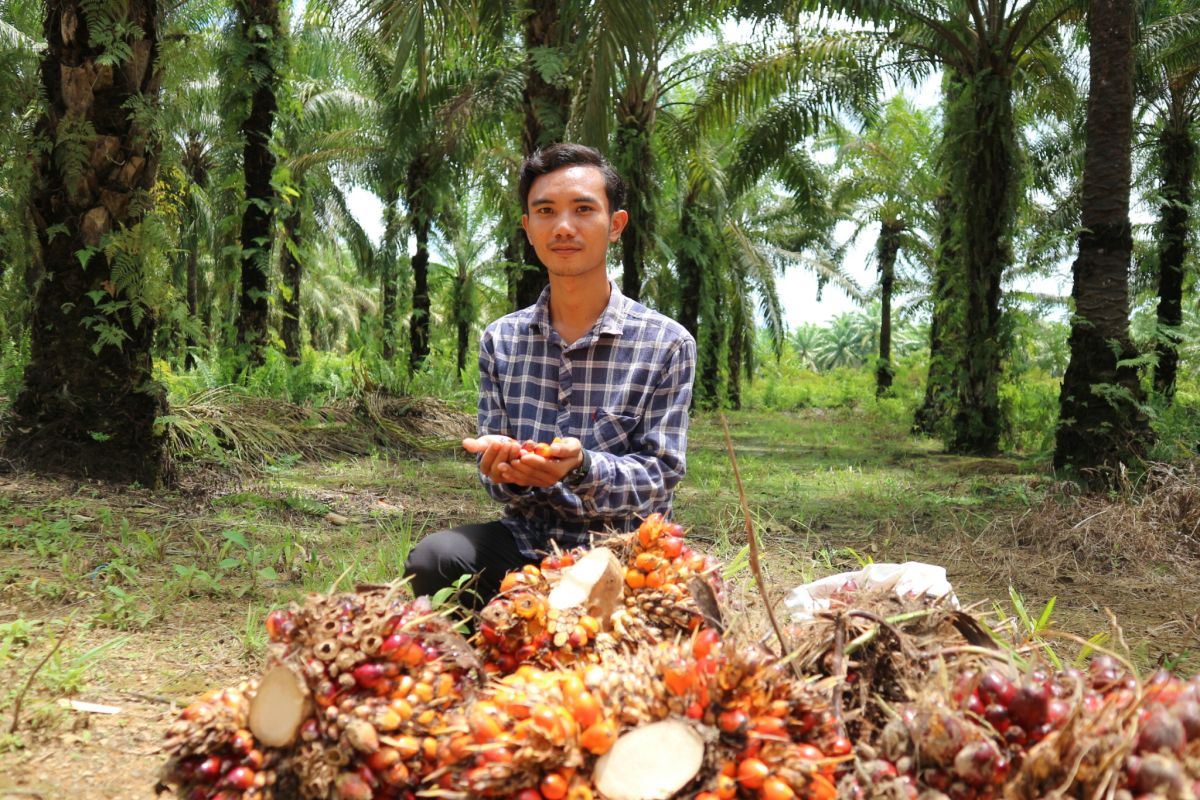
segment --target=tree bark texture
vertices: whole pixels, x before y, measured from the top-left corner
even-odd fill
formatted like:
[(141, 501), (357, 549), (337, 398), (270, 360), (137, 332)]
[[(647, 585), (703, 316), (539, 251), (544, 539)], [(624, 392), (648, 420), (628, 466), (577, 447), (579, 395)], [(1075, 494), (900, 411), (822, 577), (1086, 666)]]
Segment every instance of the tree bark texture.
[(654, 239), (655, 223), (654, 197), (657, 189), (655, 182), (655, 162), (651, 141), (657, 110), (657, 75), (650, 71), (640, 81), (627, 86), (617, 103), (618, 126), (616, 131), (617, 169), (627, 183), (626, 209), (630, 216), (622, 237), (622, 294), (636, 301), (640, 299), (647, 257)]
[[(570, 113), (571, 93), (567, 82), (550, 82), (537, 65), (531, 53), (540, 48), (561, 48), (567, 40), (557, 0), (530, 0), (525, 24), (524, 37), (527, 66), (527, 79), (522, 93), (523, 125), (521, 137), (522, 154), (527, 156), (540, 148), (563, 140), (566, 122)], [(547, 282), (544, 267), (532, 246), (522, 234), (520, 239), (525, 261), (516, 277), (516, 295), (514, 307), (518, 309), (534, 304)]]
[(381, 285), (381, 321), (382, 355), (385, 361), (391, 361), (395, 356), (396, 349), (397, 285), (398, 277), (397, 264), (398, 254), (397, 250), (400, 227), (398, 208), (398, 195), (392, 192), (384, 201), (384, 234), (380, 249), (377, 257), (381, 259), (379, 270)]
[(699, 342), (699, 332), (698, 328), (703, 289), (701, 276), (704, 269), (703, 258), (702, 232), (703, 222), (699, 217), (704, 213), (699, 203), (699, 190), (692, 187), (682, 205), (680, 223), (681, 243), (677, 251), (676, 268), (679, 280), (681, 301), (676, 320)]
[[(278, 0), (236, 0), (240, 38), (253, 50), (246, 63), (247, 73), (237, 79), (253, 82), (249, 113), (239, 126), (243, 142), (244, 202), (240, 239), (242, 255), (238, 318), (237, 322), (238, 344), (246, 363), (254, 367), (263, 363), (268, 340), (269, 282), (274, 213), (277, 204), (271, 178), (277, 162), (270, 145), (277, 108), (277, 92), (281, 78), (277, 69), (282, 33)], [(263, 76), (256, 83), (253, 76), (259, 72)]]
[(1149, 435), (1147, 422), (1137, 407), (1143, 397), (1135, 367), (1117, 363), (1135, 355), (1128, 333), (1129, 304), (1128, 281), (1132, 244), (1129, 210), (1132, 144), (1134, 0), (1094, 0), (1089, 4), (1088, 25), (1091, 58), (1081, 219), (1078, 256), (1073, 266), (1074, 313), (1069, 341), (1070, 359), (1060, 394), (1060, 418), (1054, 462), (1056, 467), (1070, 467), (1096, 485), (1106, 482), (1118, 465), (1130, 463), (1142, 454)]
[(303, 265), (299, 256), (301, 244), (299, 230), (301, 212), (298, 207), (293, 207), (284, 222), (284, 235), (280, 255), (280, 264), (283, 284), (286, 289), (282, 294), (281, 301), (282, 318), (281, 325), (281, 337), (284, 343), (285, 355), (292, 364), (298, 364), (301, 359), (300, 317), (301, 313), (301, 292)]
[(411, 261), (413, 280), (412, 306), (410, 320), (410, 369), (415, 372), (423, 365), (429, 353), (431, 306), (428, 284), (429, 242), (433, 212), (432, 205), (433, 198), (429, 191), (431, 166), (422, 158), (418, 157), (412, 163), (408, 172), (406, 189), (407, 203), (411, 220), (411, 232), (415, 242), (415, 251)]
[(877, 255), (880, 277), (881, 299), (879, 348), (878, 362), (876, 369), (876, 396), (881, 397), (887, 394), (892, 386), (894, 373), (891, 357), (892, 323), (892, 301), (895, 279), (895, 265), (900, 247), (900, 237), (904, 230), (904, 225), (894, 222), (882, 223)]
[[(169, 477), (162, 436), (154, 421), (167, 410), (164, 388), (152, 378), (151, 351), (155, 328), (154, 310), (142, 304), (129, 270), (143, 270), (143, 254), (126, 249), (120, 234), (142, 223), (156, 178), (158, 153), (154, 132), (135, 125), (130, 107), (156, 103), (160, 79), (154, 65), (158, 55), (160, 10), (156, 0), (116, 0), (92, 19), (78, 0), (50, 0), (45, 6), (45, 49), (41, 61), (41, 79), (46, 102), (37, 133), (53, 147), (42, 150), (35, 177), (32, 207), (44, 277), (37, 285), (31, 322), (31, 355), (14, 408), (14, 425), (5, 449), (37, 470), (156, 486)], [(125, 27), (119, 51), (90, 43)], [(104, 63), (104, 56), (117, 57), (117, 63)]]
[(735, 294), (732, 298), (732, 316), (729, 329), (728, 364), (728, 388), (727, 397), (729, 405), (733, 410), (741, 410), (742, 375), (745, 369), (745, 363), (751, 344), (748, 340), (747, 329), (746, 310), (741, 296)]
[(972, 119), (956, 131), (963, 138), (955, 147), (962, 161), (956, 237), (964, 270), (965, 306), (962, 310), (963, 343), (962, 368), (949, 448), (954, 452), (990, 455), (998, 451), (1002, 422), (998, 393), (1001, 364), (1000, 319), (1001, 281), (1011, 259), (1011, 237), (1017, 185), (1014, 124), (1009, 78), (991, 71), (971, 78), (964, 94)]
[[(1178, 350), (1182, 311), (1184, 268), (1188, 253), (1189, 219), (1192, 200), (1192, 182), (1197, 160), (1197, 147), (1186, 120), (1170, 119), (1160, 137), (1159, 146), (1163, 204), (1160, 209), (1158, 229), (1159, 300), (1157, 310), (1157, 361), (1154, 373), (1154, 390), (1169, 401), (1174, 396), (1179, 357)], [(1173, 107), (1180, 107), (1180, 102), (1173, 102)]]
[(726, 336), (726, 322), (723, 301), (726, 293), (718, 276), (709, 268), (701, 272), (703, 306), (701, 314), (700, 336), (698, 340), (697, 370), (699, 377), (695, 390), (695, 402), (701, 409), (712, 410), (719, 407), (721, 380), (720, 369), (722, 345)]

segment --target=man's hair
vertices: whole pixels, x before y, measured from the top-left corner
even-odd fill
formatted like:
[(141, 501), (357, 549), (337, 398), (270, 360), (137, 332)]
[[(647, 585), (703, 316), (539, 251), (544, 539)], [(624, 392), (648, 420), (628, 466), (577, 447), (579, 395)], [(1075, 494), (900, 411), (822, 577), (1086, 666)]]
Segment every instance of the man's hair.
[(518, 189), (523, 212), (528, 213), (528, 197), (533, 182), (539, 177), (569, 166), (592, 166), (599, 169), (604, 178), (609, 214), (623, 208), (625, 199), (625, 183), (612, 166), (598, 150), (587, 146), (573, 143), (557, 143), (537, 150), (524, 159), (520, 169)]

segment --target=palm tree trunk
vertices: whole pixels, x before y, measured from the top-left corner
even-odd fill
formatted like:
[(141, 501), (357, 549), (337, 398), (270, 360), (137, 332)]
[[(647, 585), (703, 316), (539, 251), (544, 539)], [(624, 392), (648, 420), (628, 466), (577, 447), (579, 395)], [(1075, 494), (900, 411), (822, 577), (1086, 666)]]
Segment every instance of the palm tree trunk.
[(893, 382), (894, 371), (891, 361), (891, 346), (892, 332), (891, 315), (895, 265), (900, 246), (900, 237), (904, 229), (902, 224), (891, 222), (883, 222), (878, 246), (878, 259), (880, 275), (881, 299), (880, 333), (879, 338), (879, 355), (876, 370), (876, 395), (880, 398), (889, 392)]
[(677, 252), (677, 269), (680, 291), (680, 305), (676, 319), (699, 342), (698, 328), (700, 308), (702, 303), (701, 295), (703, 287), (701, 278), (703, 267), (700, 256), (702, 249), (701, 240), (703, 223), (699, 218), (703, 212), (698, 202), (700, 192), (697, 187), (692, 187), (682, 205), (680, 224), (681, 245)]
[[(1189, 217), (1192, 200), (1192, 177), (1195, 173), (1197, 149), (1186, 124), (1168, 125), (1161, 135), (1159, 143), (1163, 203), (1160, 210), (1158, 245), (1159, 279), (1157, 318), (1157, 362), (1154, 372), (1154, 390), (1168, 401), (1173, 399), (1179, 360), (1178, 347), (1182, 314), (1184, 266), (1188, 253)], [(1173, 107), (1179, 107), (1181, 103), (1172, 102)]]
[[(40, 62), (45, 105), (37, 130), (41, 141), (61, 143), (40, 151), (32, 203), (44, 278), (37, 286), (30, 329), (31, 355), (14, 408), (15, 418), (6, 447), (9, 456), (23, 458), (32, 469), (156, 486), (169, 476), (162, 435), (155, 430), (155, 419), (167, 411), (164, 388), (154, 380), (151, 359), (156, 314), (136, 292), (140, 280), (154, 254), (134, 250), (125, 234), (143, 224), (141, 201), (155, 186), (158, 155), (153, 134), (129, 113), (129, 107), (157, 103), (160, 8), (155, 0), (123, 0), (105, 7), (109, 17), (89, 19), (81, 0), (59, 0), (45, 4), (45, 49)], [(113, 64), (115, 53), (94, 42), (103, 41), (108, 27), (129, 50)], [(105, 248), (116, 253), (111, 262)]]
[(749, 344), (746, 329), (746, 311), (742, 296), (736, 293), (733, 297), (733, 311), (729, 329), (728, 368), (728, 390), (727, 395), (730, 406), (733, 410), (741, 410), (741, 394), (743, 370)]
[(411, 230), (415, 243), (415, 251), (411, 261), (412, 272), (414, 280), (410, 321), (410, 369), (415, 372), (424, 364), (429, 352), (429, 333), (431, 306), (428, 285), (429, 243), (432, 215), (432, 197), (429, 190), (429, 177), (431, 170), (424, 160), (419, 157), (411, 163), (406, 182), (407, 202), (411, 218)]
[(186, 368), (192, 368), (196, 365), (195, 350), (199, 347), (199, 343), (193, 334), (193, 328), (199, 324), (199, 292), (198, 243), (193, 242), (193, 246), (188, 249), (186, 269), (186, 298), (188, 318), (190, 324), (185, 343), (186, 350), (184, 362)]
[(467, 354), (470, 337), (470, 325), (474, 318), (476, 310), (469, 297), (471, 290), (469, 275), (461, 264), (456, 275), (454, 289), (452, 293), (456, 333), (456, 375), (463, 376), (467, 363)]
[[(565, 43), (564, 24), (560, 16), (558, 0), (530, 0), (525, 24), (524, 39), (527, 67), (527, 78), (522, 94), (523, 126), (521, 136), (522, 154), (528, 156), (539, 148), (562, 141), (571, 103), (571, 92), (566, 82), (550, 83), (538, 68), (532, 54), (537, 48), (559, 48)], [(523, 308), (535, 303), (547, 282), (544, 268), (531, 244), (522, 234), (520, 240), (524, 261), (516, 275), (515, 309)]]
[(384, 234), (378, 256), (381, 260), (379, 267), (381, 286), (381, 319), (382, 355), (384, 360), (390, 362), (395, 356), (396, 349), (395, 340), (397, 305), (397, 242), (400, 230), (397, 192), (391, 192), (384, 202)]
[(657, 189), (655, 182), (655, 163), (651, 142), (655, 121), (657, 104), (655, 96), (657, 75), (651, 71), (638, 82), (632, 82), (618, 100), (617, 111), (619, 121), (616, 132), (617, 168), (627, 182), (626, 208), (629, 214), (629, 222), (623, 234), (622, 259), (623, 268), (621, 290), (624, 295), (636, 301), (640, 299), (647, 258), (655, 231), (654, 199)]
[(281, 270), (283, 282), (286, 291), (282, 292), (281, 305), (282, 312), (281, 335), (284, 345), (286, 356), (292, 364), (298, 364), (301, 359), (301, 347), (300, 332), (302, 264), (298, 256), (300, 249), (299, 228), (301, 213), (299, 207), (293, 207), (284, 223), (284, 234), (281, 250)]
[(1054, 462), (1057, 468), (1069, 467), (1086, 477), (1089, 483), (1100, 484), (1112, 477), (1112, 471), (1142, 455), (1149, 436), (1147, 421), (1138, 408), (1143, 396), (1135, 367), (1118, 363), (1135, 355), (1128, 333), (1129, 303), (1127, 278), (1132, 248), (1129, 208), (1132, 145), (1134, 0), (1092, 0), (1089, 5), (1090, 81), (1086, 129), (1087, 139), (1082, 190), (1082, 209), (1078, 256), (1073, 266), (1074, 313), (1069, 342), (1071, 356), (1060, 393), (1060, 418)]
[[(263, 363), (268, 340), (269, 285), (270, 257), (276, 200), (271, 180), (276, 163), (270, 144), (277, 107), (276, 95), (280, 80), (277, 65), (282, 33), (278, 0), (239, 0), (235, 3), (243, 45), (251, 48), (246, 74), (236, 76), (234, 80), (254, 82), (249, 113), (239, 126), (243, 140), (243, 163), (245, 194), (240, 239), (242, 254), (237, 332), (239, 349), (246, 364), (256, 366)], [(255, 82), (255, 75), (263, 76)]]
[(992, 71), (973, 76), (965, 92), (973, 117), (972, 123), (959, 129), (965, 138), (958, 208), (962, 224), (957, 230), (965, 272), (965, 308), (963, 312), (963, 362), (950, 446), (954, 452), (990, 455), (998, 451), (1002, 422), (998, 392), (1002, 350), (999, 326), (1002, 277), (1012, 258), (1008, 242), (1011, 237), (1016, 197), (1015, 140), (1010, 81), (1003, 75)]
[(700, 335), (698, 342), (698, 370), (700, 377), (695, 390), (696, 405), (709, 411), (720, 406), (720, 356), (726, 332), (723, 304), (724, 293), (715, 270), (710, 268), (702, 272), (701, 316)]

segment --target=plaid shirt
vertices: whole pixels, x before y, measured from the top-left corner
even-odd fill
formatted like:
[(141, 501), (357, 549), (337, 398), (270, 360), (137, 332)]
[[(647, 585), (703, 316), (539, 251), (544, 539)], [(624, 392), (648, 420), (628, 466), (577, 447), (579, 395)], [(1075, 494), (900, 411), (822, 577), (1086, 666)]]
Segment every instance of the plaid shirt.
[(555, 436), (579, 438), (592, 461), (587, 475), (573, 485), (561, 481), (550, 488), (529, 488), (497, 483), (480, 473), (482, 483), (493, 498), (506, 504), (503, 521), (523, 554), (532, 558), (553, 539), (565, 548), (588, 544), (592, 532), (635, 529), (642, 518), (656, 511), (669, 515), (674, 487), (685, 475), (688, 416), (696, 358), (695, 340), (679, 323), (624, 297), (610, 280), (611, 294), (607, 307), (589, 332), (567, 346), (549, 322), (549, 287), (533, 306), (505, 316), (488, 326), (480, 341), (479, 434), (504, 434), (519, 440), (550, 442)]

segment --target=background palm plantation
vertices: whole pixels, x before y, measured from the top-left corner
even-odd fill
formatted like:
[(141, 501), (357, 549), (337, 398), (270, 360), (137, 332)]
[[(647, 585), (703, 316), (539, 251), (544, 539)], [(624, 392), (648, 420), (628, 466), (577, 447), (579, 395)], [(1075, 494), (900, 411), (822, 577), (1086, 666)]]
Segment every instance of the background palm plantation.
[[(600, 0), (596, 2), (389, 0), (281, 5), (275, 0), (196, 0), (169, 8), (148, 0), (46, 5), (0, 2), (0, 99), (0, 364), (9, 411), (6, 452), (39, 467), (154, 483), (170, 477), (162, 436), (169, 420), (165, 379), (176, 403), (200, 382), (261, 386), (282, 357), (296, 371), (341, 358), (362, 390), (457, 386), (470, 396), (474, 340), (488, 320), (534, 300), (543, 282), (516, 224), (515, 167), (533, 148), (564, 139), (583, 140), (605, 151), (629, 181), (632, 223), (611, 265), (622, 292), (678, 317), (700, 344), (697, 403), (708, 409), (760, 401), (753, 377), (767, 363), (871, 370), (877, 395), (898, 391), (951, 451), (989, 455), (1017, 441), (1011, 434), (1031, 405), (1017, 396), (1035, 373), (1057, 388), (1065, 370), (1031, 366), (1030, 341), (1070, 354), (1059, 417), (1042, 421), (1058, 438), (1056, 464), (1073, 470), (1112, 469), (1150, 451), (1158, 419), (1177, 419), (1197, 403), (1194, 355), (1197, 112), (1200, 107), (1200, 1), (798, 0)], [(852, 297), (863, 311), (789, 330), (778, 279), (803, 270)], [(1074, 299), (1054, 301), (1018, 286), (1076, 256)], [(1088, 260), (1110, 240), (1128, 248), (1096, 279)], [(942, 85), (935, 108), (914, 106), (917, 82)], [(1098, 207), (1098, 199), (1126, 195), (1132, 186), (1134, 226), (1129, 206)], [(1112, 83), (1129, 83), (1117, 105), (1096, 93)], [(374, 195), (381, 221), (362, 216), (361, 193)]]

